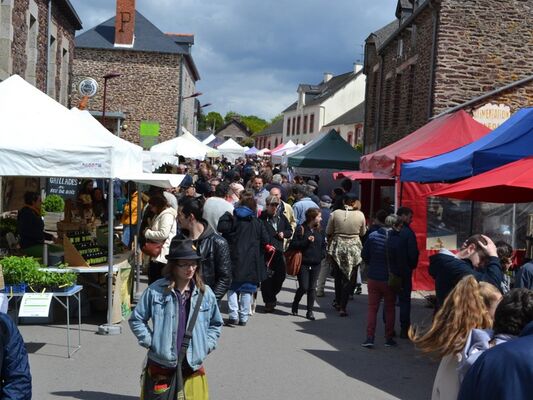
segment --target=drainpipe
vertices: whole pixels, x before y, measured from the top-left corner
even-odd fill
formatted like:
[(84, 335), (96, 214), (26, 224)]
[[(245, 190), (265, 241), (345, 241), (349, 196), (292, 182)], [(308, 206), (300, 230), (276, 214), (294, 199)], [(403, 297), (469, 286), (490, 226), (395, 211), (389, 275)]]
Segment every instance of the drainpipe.
[(179, 79), (180, 81), (178, 99), (178, 114), (177, 123), (176, 134), (175, 136), (177, 137), (181, 135), (182, 116), (183, 100), (183, 81), (184, 83), (183, 74), (184, 70), (183, 65), (185, 60), (184, 59), (184, 55), (181, 56), (180, 65), (180, 73), (179, 71), (180, 76)]
[(49, 92), (50, 85), (49, 74), (51, 54), (50, 55), (51, 49), (51, 35), (52, 13), (52, 0), (48, 0), (48, 15), (47, 38), (47, 54), (46, 67), (47, 65), (45, 78), (46, 84), (46, 94), (50, 93)]
[(437, 48), (438, 26), (438, 11), (433, 2), (433, 0), (429, 0), (429, 5), (432, 10), (433, 30), (432, 41), (431, 58), (430, 73), (430, 77), (429, 81), (430, 83), (428, 103), (428, 107), (427, 114), (429, 119), (433, 116), (434, 98), (434, 94), (435, 76), (436, 62)]

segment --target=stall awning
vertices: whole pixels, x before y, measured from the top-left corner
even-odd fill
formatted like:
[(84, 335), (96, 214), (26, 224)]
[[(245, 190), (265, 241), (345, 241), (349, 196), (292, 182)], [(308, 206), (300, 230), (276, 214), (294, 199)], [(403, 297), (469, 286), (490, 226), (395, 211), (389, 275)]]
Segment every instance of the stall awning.
[(474, 120), (470, 115), (462, 110), (452, 114), (445, 115), (430, 122), (414, 132), (394, 143), (373, 153), (363, 156), (361, 160), (361, 171), (381, 173), (390, 176), (399, 176), (401, 164), (423, 159), (454, 150), (472, 142), (486, 135), (491, 130)]
[(353, 180), (389, 180), (393, 181), (395, 179), (391, 177), (383, 174), (371, 172), (353, 171), (340, 171), (342, 172), (337, 172), (333, 174), (334, 179), (338, 180), (339, 179), (343, 179), (347, 178)]
[(341, 137), (337, 131), (331, 130), (330, 132), (318, 138), (300, 150), (288, 156), (288, 166), (293, 167), (311, 168), (332, 169), (358, 169), (361, 154), (356, 150)]
[(499, 127), (487, 135), (472, 143), (456, 150), (442, 155), (411, 163), (402, 166), (401, 181), (429, 182), (452, 181), (482, 173), (525, 157), (533, 155), (533, 108), (525, 108), (518, 111)]
[(496, 203), (522, 203), (533, 202), (533, 166), (533, 157), (529, 157), (470, 178), (431, 193), (430, 196), (449, 197), (458, 199)]

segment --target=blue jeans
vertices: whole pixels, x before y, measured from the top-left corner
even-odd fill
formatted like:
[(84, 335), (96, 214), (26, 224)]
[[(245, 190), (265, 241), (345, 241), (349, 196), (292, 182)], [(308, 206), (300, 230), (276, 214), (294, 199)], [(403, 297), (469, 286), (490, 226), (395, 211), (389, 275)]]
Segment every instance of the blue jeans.
[(247, 292), (237, 292), (230, 289), (227, 294), (228, 299), (229, 317), (230, 320), (245, 322), (247, 322), (249, 316), (252, 299), (252, 294)]

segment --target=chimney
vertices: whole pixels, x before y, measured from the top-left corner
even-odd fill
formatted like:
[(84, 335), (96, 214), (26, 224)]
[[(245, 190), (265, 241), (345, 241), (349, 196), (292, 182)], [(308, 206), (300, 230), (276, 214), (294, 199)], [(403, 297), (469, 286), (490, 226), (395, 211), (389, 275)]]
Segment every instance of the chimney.
[(117, 0), (117, 5), (115, 23), (115, 47), (133, 47), (134, 43), (135, 19), (135, 0)]
[(325, 83), (332, 79), (333, 75), (331, 73), (325, 72), (324, 75), (324, 83)]
[(356, 74), (362, 70), (363, 68), (362, 64), (356, 63), (352, 64), (354, 65), (354, 74)]

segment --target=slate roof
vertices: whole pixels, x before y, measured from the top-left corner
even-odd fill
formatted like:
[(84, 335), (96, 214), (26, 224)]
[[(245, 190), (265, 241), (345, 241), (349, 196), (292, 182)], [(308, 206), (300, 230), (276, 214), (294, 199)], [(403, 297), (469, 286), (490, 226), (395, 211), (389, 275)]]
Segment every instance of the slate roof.
[(114, 47), (115, 33), (115, 16), (85, 32), (75, 38), (75, 47), (80, 48), (103, 49), (105, 50), (150, 52), (172, 54), (180, 54), (185, 56), (186, 61), (196, 81), (200, 79), (198, 71), (191, 55), (191, 46), (194, 42), (194, 36), (181, 34), (165, 34), (140, 13), (136, 10), (135, 21), (135, 35), (133, 47)]
[[(312, 93), (306, 93), (305, 106), (309, 106), (319, 104), (329, 98), (342, 88), (349, 82), (363, 72), (362, 70), (357, 73), (352, 71), (332, 77), (328, 82), (322, 82), (316, 85), (303, 84), (299, 85), (299, 88), (310, 89)], [(293, 104), (283, 111), (284, 112), (292, 111), (297, 109), (297, 102), (294, 102)]]
[(114, 50), (122, 50), (179, 54), (190, 54), (190, 46), (177, 46), (174, 40), (175, 36), (166, 35), (140, 13), (136, 10), (135, 21), (135, 36), (133, 48), (114, 47), (115, 33), (115, 16), (76, 37), (75, 45), (79, 48), (88, 48)]
[(255, 137), (262, 136), (266, 136), (274, 134), (282, 134), (283, 132), (283, 128), (284, 120), (281, 118), (268, 126), (263, 130), (255, 135)]
[(217, 130), (214, 134), (216, 136), (222, 131), (232, 124), (235, 124), (239, 129), (245, 133), (248, 137), (252, 135), (252, 133), (247, 127), (245, 124), (235, 119), (233, 119), (227, 123)]
[(349, 125), (357, 123), (364, 123), (365, 107), (365, 102), (361, 102), (361, 103), (326, 125), (325, 126)]
[(367, 40), (373, 39), (377, 50), (379, 51), (383, 45), (390, 37), (394, 35), (399, 28), (399, 20), (395, 18), (395, 20), (386, 25), (378, 30), (372, 33)]

